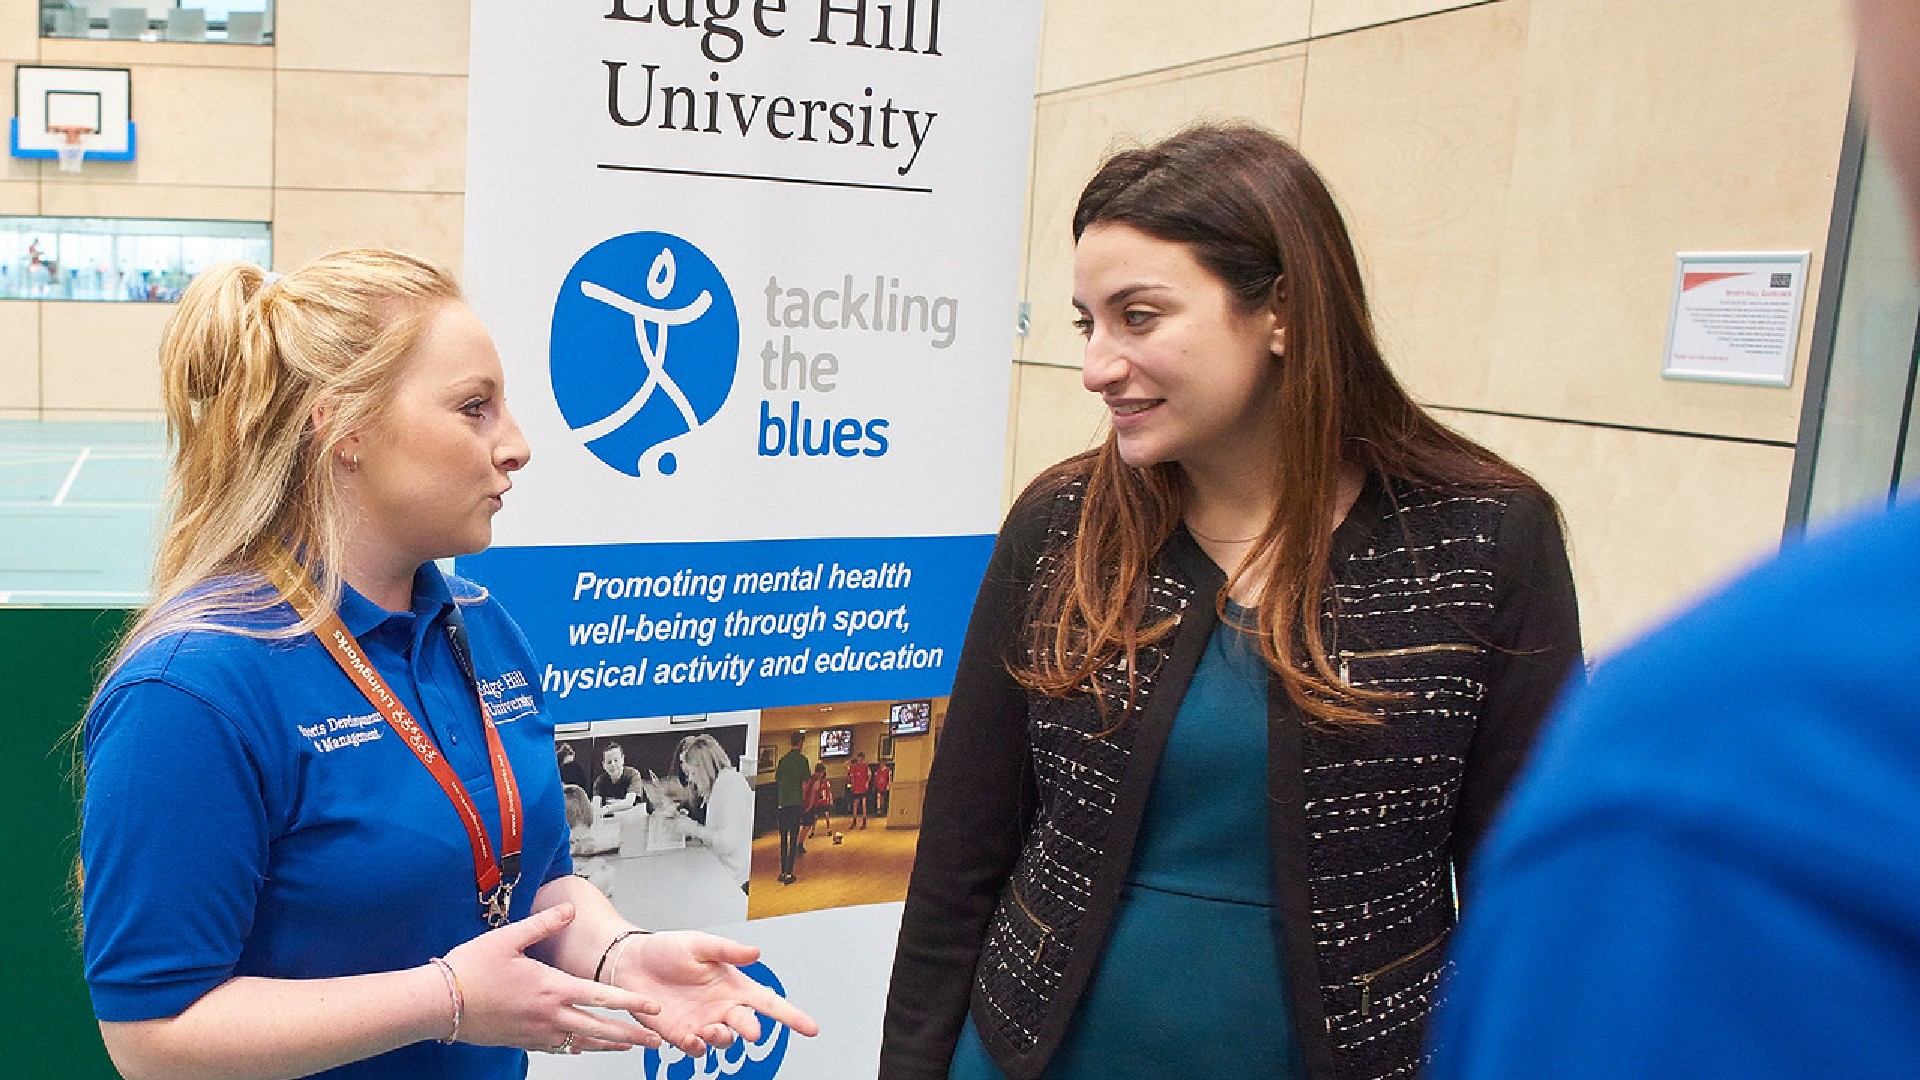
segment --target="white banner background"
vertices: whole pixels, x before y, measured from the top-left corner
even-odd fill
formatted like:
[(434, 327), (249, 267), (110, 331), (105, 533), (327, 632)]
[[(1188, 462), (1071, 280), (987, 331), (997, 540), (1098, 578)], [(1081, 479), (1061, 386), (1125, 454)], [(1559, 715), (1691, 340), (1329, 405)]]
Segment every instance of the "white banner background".
[[(998, 520), (1039, 14), (1039, 0), (744, 0), (475, 1), (472, 8), (465, 288), (506, 362), (509, 401), (535, 452), (496, 523), (495, 550), (458, 567), (496, 590), (530, 633), (557, 716), (599, 734), (685, 728), (667, 715), (945, 694), (977, 576)], [(823, 1022), (824, 1035), (673, 1069), (675, 1077), (844, 1078), (872, 1073), (898, 905), (880, 905), (782, 917), (725, 928), (764, 947), (770, 974)], [(901, 671), (774, 671), (776, 657), (724, 633), (662, 643), (646, 619), (697, 621), (757, 602), (767, 611), (904, 611), (884, 628), (786, 641), (801, 660), (851, 648), (870, 659), (899, 650)], [(723, 574), (728, 587), (635, 600), (581, 592), (584, 571), (608, 575)], [(843, 565), (876, 573), (866, 586), (819, 580), (772, 599), (739, 596), (736, 574)], [(633, 1054), (580, 1060), (535, 1055), (533, 1076), (635, 1076), (673, 1063)], [(692, 312), (682, 320), (629, 313), (635, 306)], [(737, 319), (737, 353), (728, 344), (727, 308)], [(654, 682), (670, 664), (679, 683)]]
[[(496, 524), (496, 544), (508, 546), (838, 536), (987, 534), (998, 524), (1038, 18), (1038, 0), (900, 1), (868, 4), (868, 40), (876, 40), (880, 9), (891, 9), (896, 39), (913, 8), (923, 46), (930, 15), (937, 15), (939, 55), (854, 47), (852, 16), (835, 15), (827, 27), (837, 44), (816, 42), (820, 8), (837, 0), (794, 0), (763, 17), (779, 38), (757, 33), (750, 3), (727, 23), (745, 36), (738, 60), (714, 64), (701, 53), (703, 30), (662, 24), (674, 0), (626, 0), (627, 13), (653, 12), (652, 24), (606, 19), (615, 1), (544, 3), (479, 0), (473, 6), (465, 287), (507, 361), (512, 405), (537, 453)], [(741, 313), (741, 361), (732, 393), (714, 420), (689, 435), (674, 476), (622, 476), (583, 449), (554, 402), (546, 355), (556, 296), (574, 261), (604, 239), (638, 230), (674, 233), (703, 250), (724, 273)], [(930, 335), (768, 326), (765, 289), (770, 279), (811, 292), (841, 289), (850, 274), (859, 293), (882, 275), (910, 295), (952, 298), (958, 311), (951, 345), (935, 347)], [(775, 98), (865, 105), (877, 111), (887, 102), (935, 115), (907, 174), (910, 147), (829, 146), (834, 127), (815, 109), (816, 142), (774, 138), (767, 129)], [(890, 449), (882, 458), (768, 458), (757, 455), (760, 404), (800, 401), (809, 416), (889, 419)], [(759, 351), (786, 338), (808, 356), (830, 351), (840, 364), (833, 391), (791, 393), (764, 388)], [(647, 110), (645, 65), (658, 65), (655, 85), (692, 87), (699, 131), (660, 128), (666, 111), (655, 93), (648, 125), (624, 128), (610, 119), (610, 62), (621, 64), (622, 114), (632, 120)], [(903, 191), (617, 171), (601, 164), (929, 189)], [(732, 92), (756, 117), (755, 134), (739, 136)], [(718, 94), (717, 134), (706, 131), (710, 91)]]

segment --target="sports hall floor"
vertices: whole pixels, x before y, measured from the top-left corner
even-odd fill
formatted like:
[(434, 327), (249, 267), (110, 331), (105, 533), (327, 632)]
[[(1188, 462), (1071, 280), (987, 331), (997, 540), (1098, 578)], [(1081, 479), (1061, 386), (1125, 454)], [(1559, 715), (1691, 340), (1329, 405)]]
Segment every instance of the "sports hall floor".
[(146, 597), (165, 462), (164, 426), (156, 422), (70, 422), (0, 421), (0, 604), (128, 608), (142, 603)]

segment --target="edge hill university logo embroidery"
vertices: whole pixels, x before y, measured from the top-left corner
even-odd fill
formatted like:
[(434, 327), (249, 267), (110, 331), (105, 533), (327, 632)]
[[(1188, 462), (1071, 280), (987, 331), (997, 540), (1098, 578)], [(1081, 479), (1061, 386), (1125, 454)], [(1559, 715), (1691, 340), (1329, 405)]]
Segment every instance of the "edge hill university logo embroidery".
[(550, 339), (550, 375), (555, 400), (566, 423), (591, 454), (626, 475), (673, 474), (679, 466), (670, 444), (713, 419), (730, 394), (738, 364), (741, 325), (733, 296), (717, 266), (700, 249), (680, 237), (660, 232), (635, 232), (607, 239), (583, 254), (570, 269), (555, 304)]

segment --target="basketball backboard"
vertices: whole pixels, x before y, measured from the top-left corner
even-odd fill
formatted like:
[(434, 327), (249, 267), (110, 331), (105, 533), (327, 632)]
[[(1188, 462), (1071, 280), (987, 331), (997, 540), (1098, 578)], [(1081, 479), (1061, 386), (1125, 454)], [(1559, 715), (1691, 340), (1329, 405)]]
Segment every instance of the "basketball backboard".
[(71, 129), (90, 128), (85, 141), (85, 159), (100, 161), (132, 161), (135, 155), (135, 132), (130, 111), (130, 70), (22, 65), (15, 69), (15, 112), (11, 127), (11, 155), (20, 159), (57, 159)]

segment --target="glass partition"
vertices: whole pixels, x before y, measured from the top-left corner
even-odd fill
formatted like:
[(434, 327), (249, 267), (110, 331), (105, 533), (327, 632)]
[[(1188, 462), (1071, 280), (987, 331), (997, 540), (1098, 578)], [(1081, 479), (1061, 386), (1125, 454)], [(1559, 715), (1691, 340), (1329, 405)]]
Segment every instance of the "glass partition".
[(271, 258), (270, 228), (266, 222), (98, 218), (0, 217), (0, 300), (68, 300), (128, 302), (172, 302), (196, 275), (216, 262), (242, 258), (267, 267)]
[(1916, 422), (1916, 390), (1920, 383), (1920, 278), (1916, 277), (1900, 188), (1872, 135), (1854, 130), (1849, 149), (1858, 172), (1843, 168), (1833, 237), (1825, 273), (1835, 279), (1822, 287), (1833, 296), (1816, 337), (1816, 360), (1807, 387), (1789, 511), (1790, 531), (1889, 501), (1920, 486), (1920, 422)]
[(230, 2), (198, 0), (40, 0), (42, 37), (270, 45), (273, 40), (273, 0), (234, 0)]

